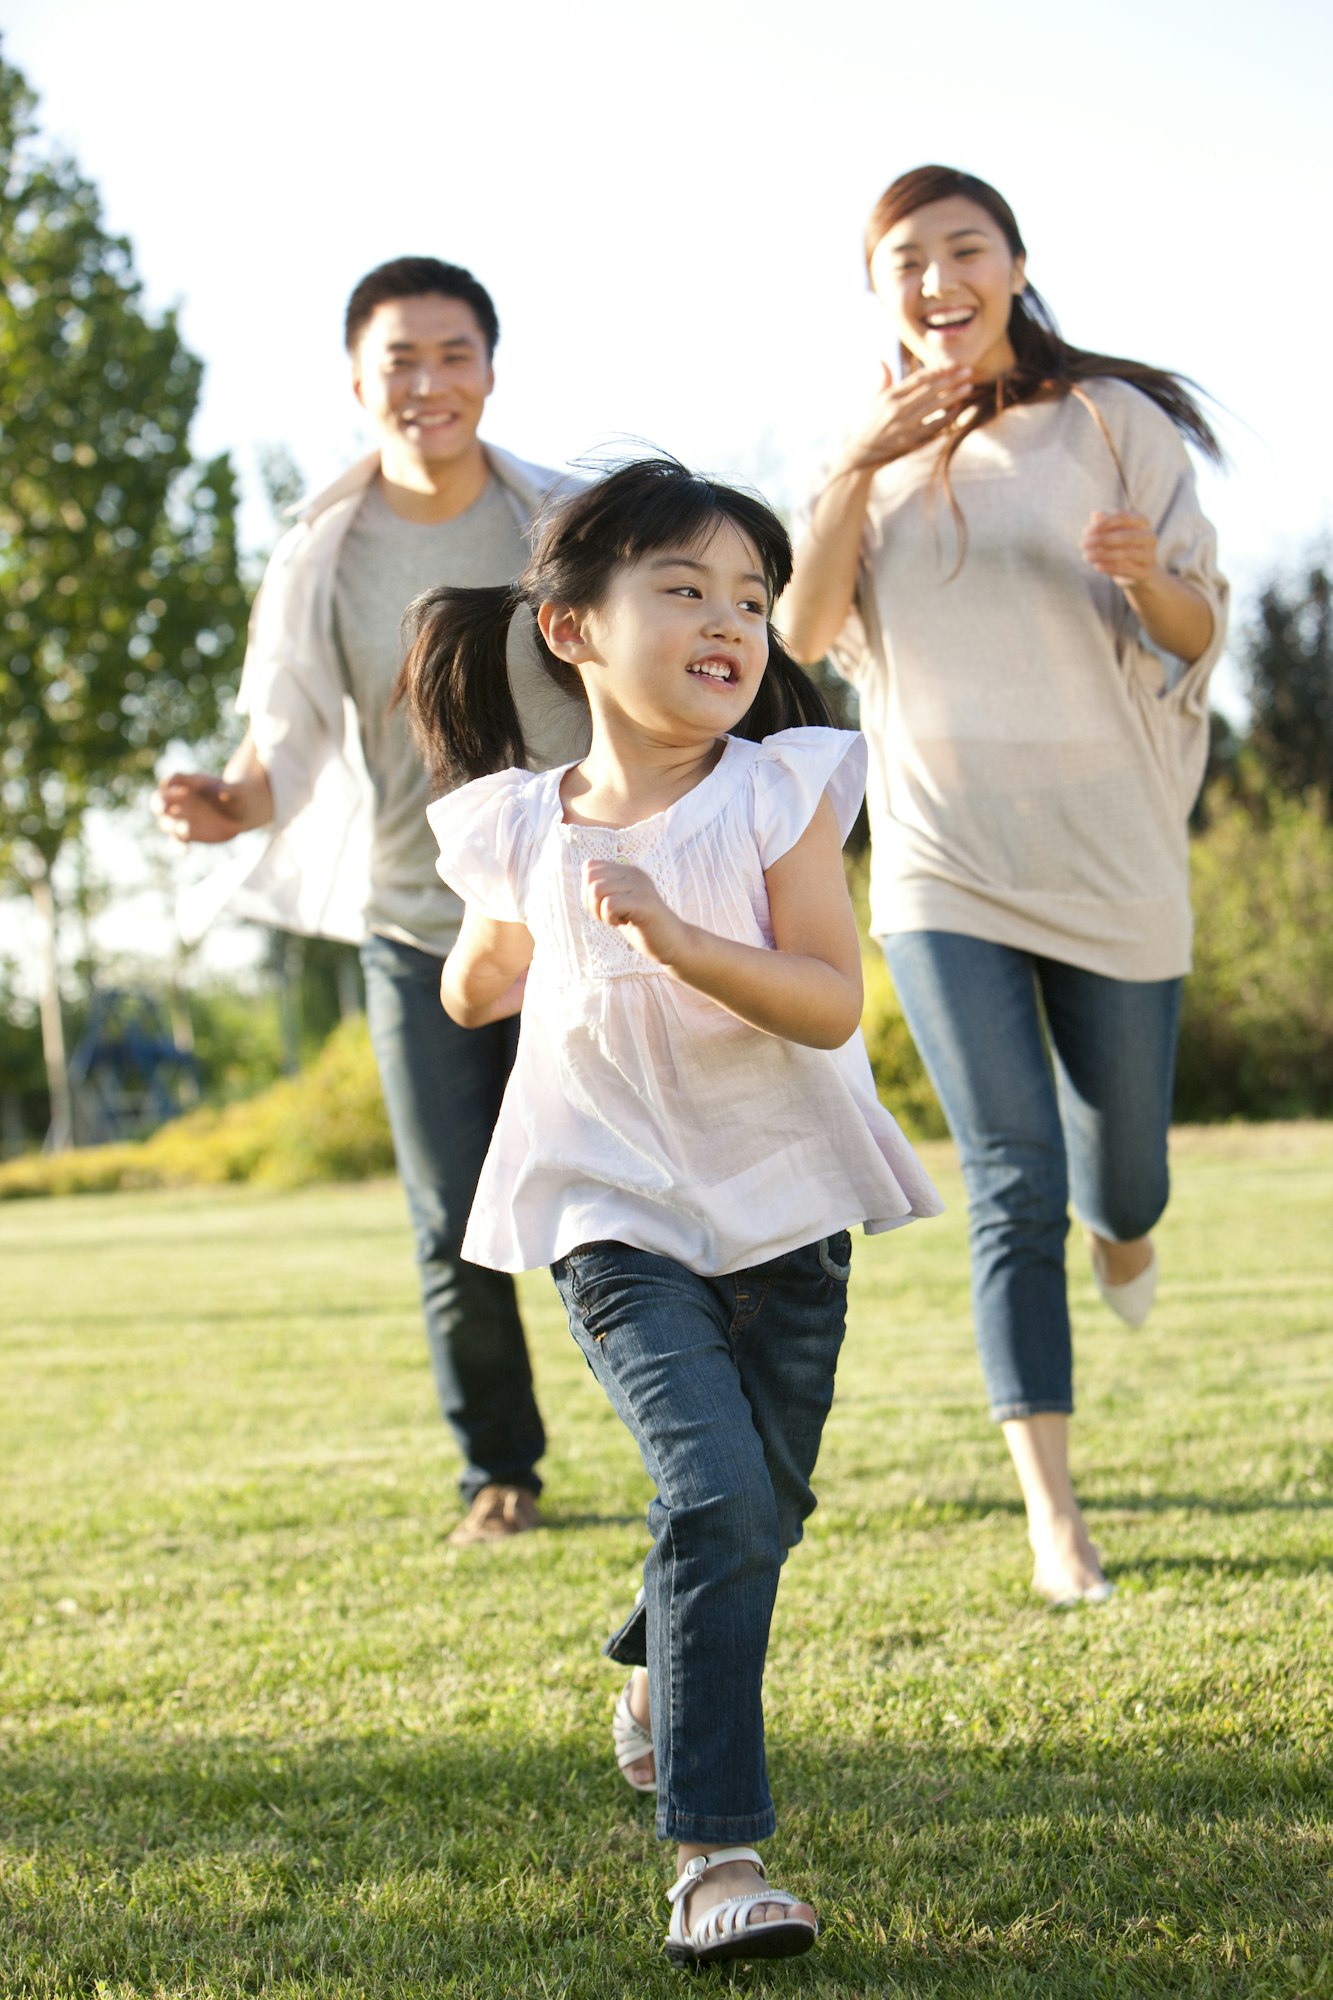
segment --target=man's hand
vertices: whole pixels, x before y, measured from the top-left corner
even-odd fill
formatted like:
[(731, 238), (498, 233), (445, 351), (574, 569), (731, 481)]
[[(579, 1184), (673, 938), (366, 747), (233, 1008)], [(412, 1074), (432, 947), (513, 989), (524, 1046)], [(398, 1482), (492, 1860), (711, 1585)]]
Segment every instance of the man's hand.
[(231, 840), (245, 828), (244, 804), (239, 788), (225, 779), (202, 773), (176, 773), (161, 782), (156, 798), (156, 815), (160, 826), (183, 844), (198, 842), (214, 844)]
[(181, 843), (221, 844), (252, 828), (267, 824), (273, 818), (273, 799), (268, 774), (248, 733), (220, 777), (202, 773), (175, 773), (161, 782), (156, 795), (155, 808), (159, 825)]

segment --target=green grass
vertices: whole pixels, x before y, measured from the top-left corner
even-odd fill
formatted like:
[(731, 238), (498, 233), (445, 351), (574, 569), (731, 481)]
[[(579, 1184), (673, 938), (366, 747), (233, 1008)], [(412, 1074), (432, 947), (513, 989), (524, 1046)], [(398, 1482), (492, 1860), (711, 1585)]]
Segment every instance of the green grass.
[[(0, 1995), (463, 1997), (473, 2000), (679, 1996), (692, 1988), (659, 1957), (667, 1858), (608, 1755), (616, 1675), (596, 1649), (635, 1587), (647, 1490), (636, 1460), (564, 1332), (546, 1279), (525, 1284), (550, 1441), (546, 1532), (490, 1552), (448, 1552), (455, 1463), (433, 1411), (399, 1190), (377, 1184), (280, 1194), (233, 1188), (13, 1204), (0, 1213), (4, 1661), (0, 1676)], [(852, 1331), (818, 1482), (822, 1503), (782, 1585), (768, 1680), (776, 1877), (818, 1902), (826, 1933), (811, 1959), (713, 1978), (750, 1994), (1333, 1995), (1333, 1346), (1329, 1343), (1333, 1127), (1293, 1126), (1180, 1134), (1174, 1203), (1160, 1236), (1166, 1289), (1148, 1331), (1132, 1336), (1097, 1306), (1080, 1264), (1073, 1278), (1081, 1412), (1074, 1439), (1082, 1494), (1120, 1594), (1106, 1609), (1054, 1617), (1029, 1598), (1021, 1516), (997, 1435), (984, 1417), (968, 1326), (960, 1188), (937, 1152), (948, 1217), (857, 1248)]]

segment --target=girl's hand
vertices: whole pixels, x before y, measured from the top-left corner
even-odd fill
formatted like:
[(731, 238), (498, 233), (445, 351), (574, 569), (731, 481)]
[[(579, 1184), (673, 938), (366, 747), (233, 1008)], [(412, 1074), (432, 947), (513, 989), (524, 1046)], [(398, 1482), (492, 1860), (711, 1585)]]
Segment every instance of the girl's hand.
[(1128, 512), (1103, 513), (1094, 511), (1082, 539), (1082, 553), (1088, 563), (1123, 589), (1131, 589), (1154, 578), (1158, 572), (1157, 539), (1151, 523), (1143, 516)]
[(622, 931), (629, 943), (644, 956), (658, 963), (668, 963), (678, 952), (687, 927), (667, 907), (649, 876), (642, 870), (629, 864), (608, 860), (586, 860), (582, 872), (582, 899), (585, 910), (597, 920)]
[(933, 433), (942, 432), (948, 418), (974, 386), (970, 369), (962, 365), (914, 370), (898, 383), (884, 364), (882, 382), (865, 423), (850, 438), (842, 454), (842, 469), (848, 471), (870, 465), (884, 465), (912, 451)]

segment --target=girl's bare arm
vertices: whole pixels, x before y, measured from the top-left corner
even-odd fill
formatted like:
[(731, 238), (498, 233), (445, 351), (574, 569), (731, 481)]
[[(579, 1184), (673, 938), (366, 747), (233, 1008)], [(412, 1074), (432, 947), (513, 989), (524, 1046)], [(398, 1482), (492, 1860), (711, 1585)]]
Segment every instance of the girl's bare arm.
[(497, 921), (466, 906), (458, 940), (445, 961), (441, 979), (441, 1000), (446, 1012), (460, 1027), (480, 1027), (515, 1015), (521, 1008), (524, 983), (533, 952), (532, 936), (524, 924)]
[(737, 1017), (766, 1032), (812, 1047), (839, 1048), (859, 1025), (863, 996), (859, 944), (843, 871), (841, 834), (832, 808), (825, 797), (796, 846), (765, 872), (776, 950), (736, 942), (684, 921), (667, 908), (646, 873), (623, 863), (589, 862), (584, 864), (584, 902), (591, 914), (623, 931), (630, 943), (682, 982), (711, 997)]

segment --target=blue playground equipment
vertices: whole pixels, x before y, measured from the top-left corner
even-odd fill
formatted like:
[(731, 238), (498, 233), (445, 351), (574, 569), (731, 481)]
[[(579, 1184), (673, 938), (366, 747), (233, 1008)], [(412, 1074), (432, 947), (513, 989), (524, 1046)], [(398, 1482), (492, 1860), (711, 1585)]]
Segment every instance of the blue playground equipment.
[(177, 1047), (165, 1008), (156, 997), (146, 992), (112, 988), (94, 991), (87, 1020), (68, 1067), (76, 1143), (94, 1145), (142, 1137), (198, 1101), (199, 1069), (193, 1052)]

